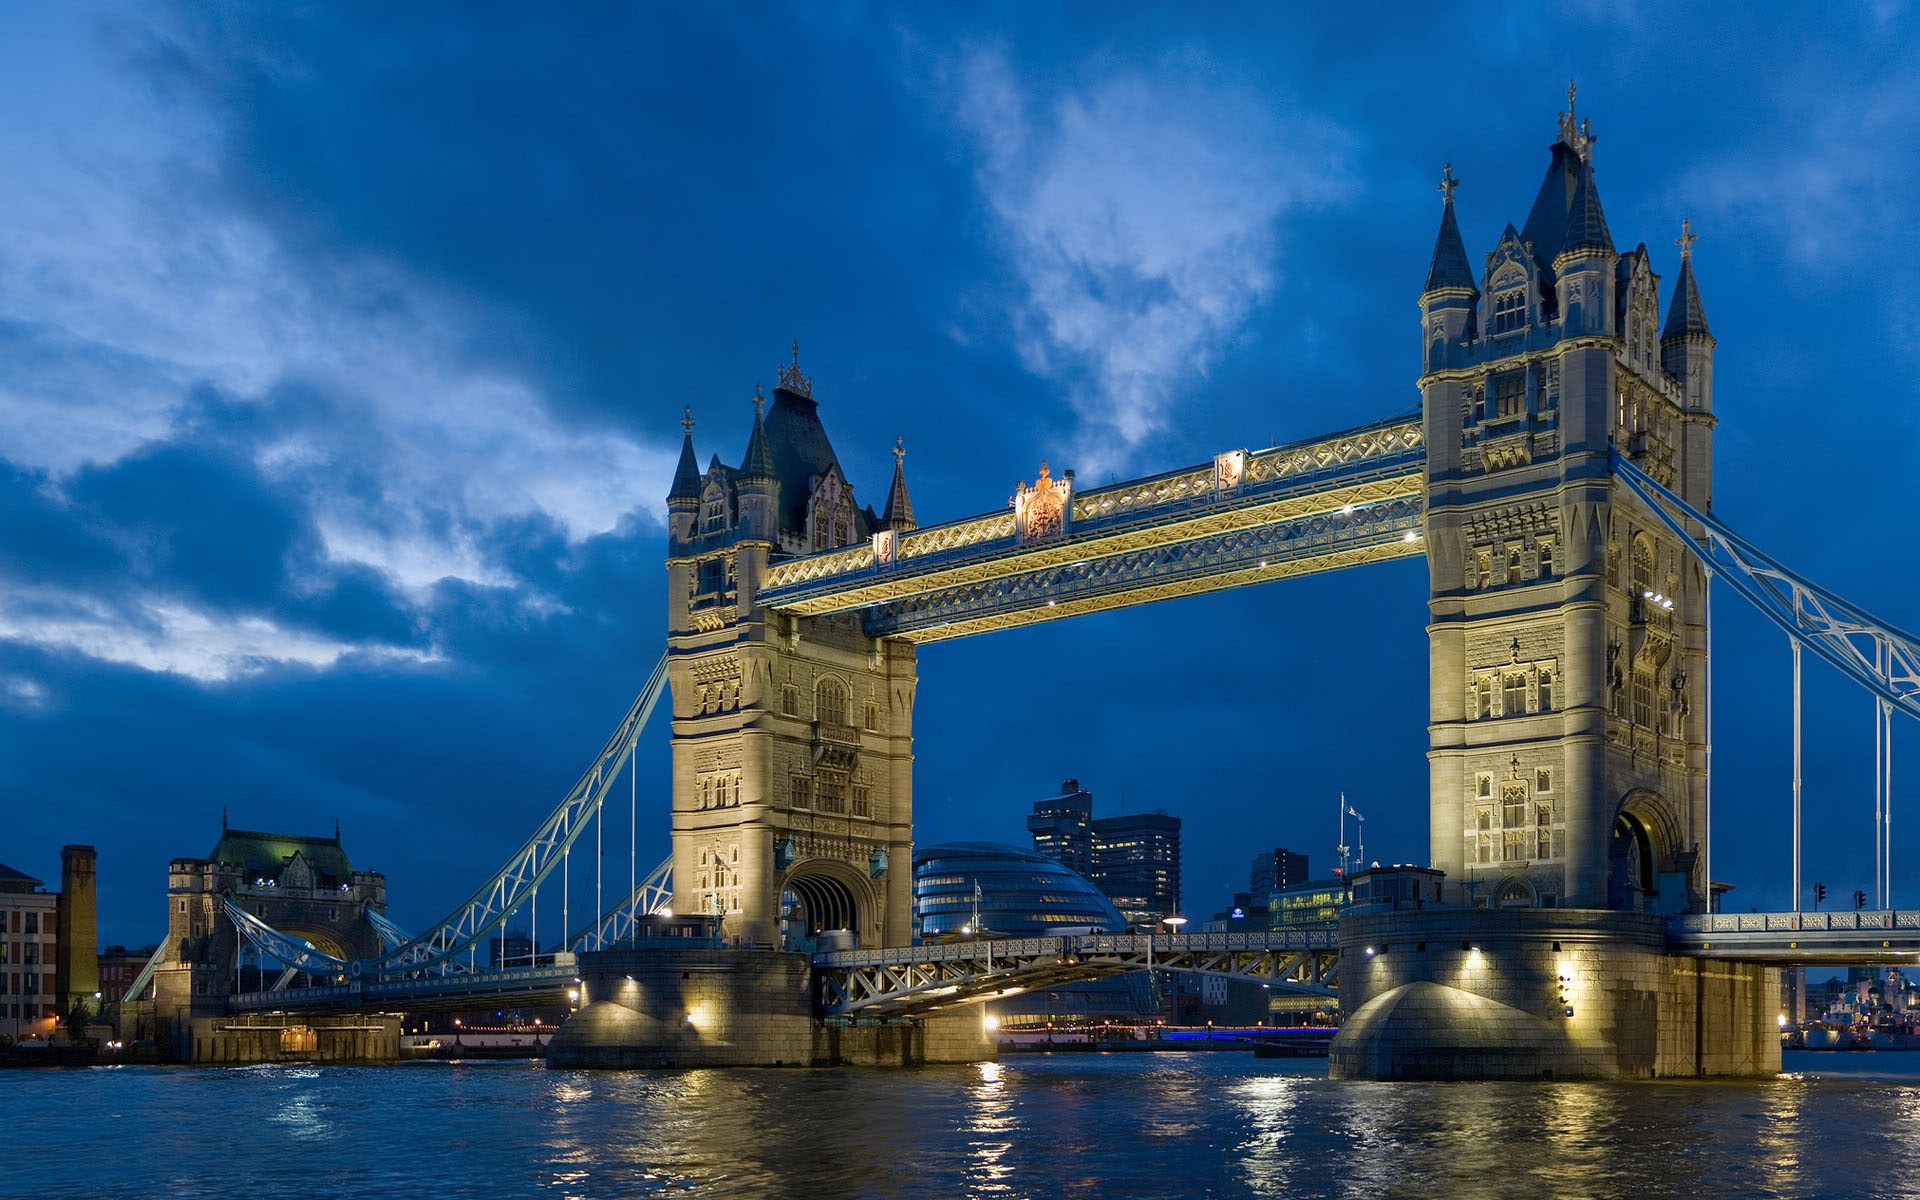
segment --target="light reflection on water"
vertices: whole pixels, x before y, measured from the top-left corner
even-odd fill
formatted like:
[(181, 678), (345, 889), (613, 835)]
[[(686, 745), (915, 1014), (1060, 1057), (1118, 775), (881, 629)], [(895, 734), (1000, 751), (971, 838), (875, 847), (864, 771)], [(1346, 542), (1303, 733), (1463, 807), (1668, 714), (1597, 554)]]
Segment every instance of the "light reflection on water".
[(1235, 1197), (1907, 1197), (1920, 1195), (1920, 1053), (1791, 1064), (1801, 1073), (1755, 1082), (1391, 1084), (1329, 1082), (1323, 1062), (1266, 1060), (1228, 1053), (1097, 1055), (1013, 1056), (999, 1064), (912, 1070), (753, 1070), (628, 1073), (550, 1072), (535, 1064), (421, 1064), (376, 1068), (107, 1069), (0, 1073), (0, 1129), (32, 1154), (9, 1154), (0, 1194), (50, 1197), (330, 1195), (617, 1197), (667, 1194), (724, 1197), (1087, 1198), (1132, 1195)]

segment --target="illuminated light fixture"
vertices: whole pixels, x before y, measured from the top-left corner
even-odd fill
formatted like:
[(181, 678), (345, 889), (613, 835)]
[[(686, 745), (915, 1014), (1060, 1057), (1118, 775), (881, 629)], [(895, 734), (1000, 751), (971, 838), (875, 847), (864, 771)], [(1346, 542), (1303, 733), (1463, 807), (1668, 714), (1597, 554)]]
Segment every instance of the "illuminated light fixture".
[(1408, 530), (1403, 539), (1406, 543), (1411, 543), (1416, 542), (1419, 538), (1419, 532), (1414, 530)]
[(1575, 1010), (1571, 1007), (1569, 1007), (1564, 1010), (1565, 1016), (1572, 1018), (1575, 1014)]
[(1375, 956), (1376, 952), (1374, 948), (1370, 946), (1365, 948), (1365, 955), (1369, 957)]
[(983, 1024), (985, 1029), (990, 1031), (998, 1029), (1000, 1022), (998, 1018), (991, 1014), (986, 1014), (983, 1019)]
[(1350, 503), (1343, 505), (1340, 510), (1341, 515), (1351, 515), (1354, 511), (1354, 506)]
[(625, 977), (628, 982), (633, 982), (635, 977), (628, 973)]
[(1259, 561), (1259, 566), (1263, 568), (1267, 567), (1268, 563), (1265, 559)]
[(1057, 601), (1050, 599), (1048, 601), (1048, 607), (1054, 607), (1057, 605)]

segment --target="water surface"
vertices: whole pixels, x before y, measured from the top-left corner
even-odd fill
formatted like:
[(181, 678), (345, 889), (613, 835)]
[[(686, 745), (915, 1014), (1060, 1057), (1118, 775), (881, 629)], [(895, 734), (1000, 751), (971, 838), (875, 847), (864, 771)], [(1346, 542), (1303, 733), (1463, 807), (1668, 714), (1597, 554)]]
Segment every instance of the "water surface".
[(1385, 1084), (1328, 1081), (1324, 1061), (1260, 1060), (1232, 1053), (1015, 1055), (998, 1064), (909, 1070), (695, 1070), (664, 1073), (566, 1073), (527, 1063), (421, 1063), (380, 1067), (115, 1068), (0, 1072), (0, 1122), (9, 1148), (0, 1167), (0, 1195), (27, 1197), (739, 1197), (1008, 1198), (1156, 1196), (1255, 1197), (1920, 1197), (1920, 1054), (1794, 1054), (1778, 1080), (1734, 1082)]

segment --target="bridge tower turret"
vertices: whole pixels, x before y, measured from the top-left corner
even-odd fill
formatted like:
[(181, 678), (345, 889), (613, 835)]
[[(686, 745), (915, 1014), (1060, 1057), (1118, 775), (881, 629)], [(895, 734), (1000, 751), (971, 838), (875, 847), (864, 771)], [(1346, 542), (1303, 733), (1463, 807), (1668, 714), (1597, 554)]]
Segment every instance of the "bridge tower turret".
[(1506, 225), (1476, 284), (1465, 264), (1448, 171), (1440, 235), (1422, 298), (1424, 418), (1428, 448), (1427, 546), (1430, 569), (1430, 834), (1433, 864), (1446, 872), (1451, 901), (1470, 907), (1566, 907), (1671, 912), (1705, 909), (1708, 891), (1697, 852), (1704, 836), (1704, 575), (1681, 545), (1628, 503), (1616, 504), (1608, 453), (1616, 448), (1704, 508), (1711, 481), (1710, 351), (1687, 257), (1665, 338), (1657, 331), (1659, 286), (1644, 245), (1623, 255), (1615, 247), (1594, 177), (1591, 123), (1576, 120), (1570, 93), (1545, 179), (1522, 230)]
[(676, 913), (719, 913), (724, 937), (761, 944), (817, 945), (821, 934), (845, 930), (865, 946), (906, 945), (911, 933), (911, 721), (916, 679), (915, 650), (909, 641), (866, 637), (857, 615), (798, 617), (769, 612), (756, 601), (770, 563), (866, 543), (884, 527), (881, 517), (857, 505), (819, 417), (810, 379), (800, 372), (796, 345), (793, 364), (782, 368), (770, 405), (756, 390), (753, 428), (739, 468), (714, 459), (684, 483), (692, 456), (690, 434), (669, 499), (669, 678), (673, 700), (673, 852)]

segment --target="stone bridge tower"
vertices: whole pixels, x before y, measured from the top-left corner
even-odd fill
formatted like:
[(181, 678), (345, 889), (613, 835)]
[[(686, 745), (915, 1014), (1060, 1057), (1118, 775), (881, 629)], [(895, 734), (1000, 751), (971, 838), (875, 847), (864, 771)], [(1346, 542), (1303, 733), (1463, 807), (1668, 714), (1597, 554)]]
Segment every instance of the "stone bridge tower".
[(205, 1061), (231, 992), (264, 990), (274, 985), (276, 974), (238, 934), (222, 903), (228, 899), (283, 933), (306, 940), (322, 952), (343, 959), (376, 957), (384, 947), (366, 911), (386, 912), (386, 880), (381, 872), (355, 870), (342, 848), (337, 824), (332, 838), (238, 830), (228, 827), (224, 817), (221, 837), (206, 859), (176, 858), (169, 865), (167, 954), (154, 975), (154, 1026), (164, 1051), (180, 1061)]
[(819, 418), (810, 380), (800, 372), (797, 345), (768, 405), (756, 391), (752, 432), (739, 466), (724, 465), (716, 454), (702, 472), (693, 448), (691, 413), (669, 503), (669, 678), (672, 694), (674, 912), (719, 914), (727, 938), (802, 948), (833, 940), (841, 930), (868, 947), (908, 944), (911, 935), (912, 727), (917, 661), (911, 642), (867, 637), (857, 615), (802, 618), (766, 611), (755, 599), (771, 562), (853, 544), (914, 526), (898, 450), (892, 487), (883, 514), (859, 507)]
[(1455, 217), (1452, 170), (1446, 173), (1440, 230), (1420, 304), (1428, 478), (1431, 848), (1433, 864), (1447, 872), (1448, 902), (1483, 908), (1564, 907), (1662, 912), (1705, 911), (1709, 900), (1699, 850), (1705, 835), (1705, 577), (1697, 560), (1623, 494), (1608, 466), (1613, 447), (1702, 510), (1711, 504), (1713, 347), (1690, 264), (1691, 235), (1682, 227), (1680, 269), (1663, 331), (1659, 323), (1658, 279), (1644, 243), (1622, 254), (1611, 237), (1595, 181), (1590, 123), (1576, 121), (1571, 90), (1545, 179), (1521, 230), (1508, 224), (1478, 273), (1472, 270)]

